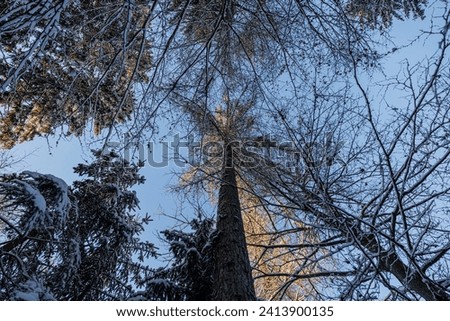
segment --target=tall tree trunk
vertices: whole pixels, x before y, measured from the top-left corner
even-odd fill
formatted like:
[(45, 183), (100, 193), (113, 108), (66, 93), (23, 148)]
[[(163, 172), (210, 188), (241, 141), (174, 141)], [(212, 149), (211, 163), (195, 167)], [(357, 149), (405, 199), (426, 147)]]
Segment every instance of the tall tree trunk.
[(214, 290), (213, 299), (220, 301), (229, 301), (234, 300), (243, 301), (256, 299), (253, 281), (246, 243), (240, 205), (239, 197), (236, 182), (235, 171), (232, 158), (233, 154), (231, 145), (227, 145), (225, 149), (224, 166), (222, 176), (222, 181), (220, 185), (217, 218), (217, 234), (214, 243), (214, 256), (215, 260), (214, 275)]

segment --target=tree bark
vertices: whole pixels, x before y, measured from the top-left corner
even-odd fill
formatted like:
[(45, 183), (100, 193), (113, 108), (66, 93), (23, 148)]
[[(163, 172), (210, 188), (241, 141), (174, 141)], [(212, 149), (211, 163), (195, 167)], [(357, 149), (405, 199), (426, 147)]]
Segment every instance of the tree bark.
[(224, 165), (222, 176), (222, 181), (220, 185), (217, 218), (217, 233), (215, 238), (213, 247), (214, 251), (214, 276), (213, 280), (214, 290), (213, 299), (220, 301), (238, 301), (255, 300), (256, 298), (250, 264), (247, 249), (247, 244), (245, 238), (244, 229), (236, 180), (236, 176), (232, 158), (233, 155), (232, 146), (226, 146), (225, 150)]

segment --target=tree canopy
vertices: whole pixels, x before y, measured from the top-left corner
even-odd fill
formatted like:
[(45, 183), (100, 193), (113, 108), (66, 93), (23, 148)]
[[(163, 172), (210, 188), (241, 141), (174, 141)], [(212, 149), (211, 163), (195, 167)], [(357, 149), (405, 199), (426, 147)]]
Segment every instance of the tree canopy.
[[(331, 299), (354, 300), (446, 300), (450, 299), (448, 202), (450, 194), (449, 181), (449, 41), (450, 11), (446, 1), (405, 0), (373, 1), (351, 0), (288, 0), (274, 1), (256, 0), (46, 1), (4, 1), (0, 7), (0, 144), (5, 148), (62, 130), (62, 135), (96, 136), (92, 144), (102, 144), (91, 165), (78, 165), (74, 172), (87, 177), (68, 186), (62, 179), (32, 171), (0, 176), (0, 299), (114, 300), (121, 299), (178, 300)], [(138, 219), (138, 199), (131, 187), (144, 182), (136, 166), (119, 156), (122, 148), (141, 147), (160, 130), (164, 134), (173, 129), (194, 140), (186, 145), (190, 150), (175, 190), (186, 196), (198, 217), (188, 219), (183, 228), (163, 231), (172, 259), (165, 267), (148, 267), (145, 260), (156, 253), (153, 245), (138, 239), (148, 218)], [(408, 46), (421, 41), (434, 46), (434, 52), (415, 64), (405, 61), (401, 73), (388, 77), (383, 63), (401, 49), (389, 33), (407, 19), (429, 19), (430, 24)], [(108, 144), (126, 133), (127, 141), (110, 154)], [(197, 200), (207, 195), (212, 206), (201, 206)]]
[(37, 135), (53, 134), (59, 126), (66, 125), (68, 134), (80, 135), (91, 120), (96, 133), (116, 122), (122, 122), (130, 117), (135, 98), (135, 88), (133, 84), (147, 79), (146, 72), (151, 64), (150, 42), (147, 38), (146, 33), (150, 10), (145, 1), (77, 1), (31, 1), (4, 1), (0, 6), (0, 50), (1, 54), (0, 73), (1, 88), (0, 93), (0, 103), (2, 107), (0, 142), (5, 147), (11, 147), (15, 144), (32, 139)]

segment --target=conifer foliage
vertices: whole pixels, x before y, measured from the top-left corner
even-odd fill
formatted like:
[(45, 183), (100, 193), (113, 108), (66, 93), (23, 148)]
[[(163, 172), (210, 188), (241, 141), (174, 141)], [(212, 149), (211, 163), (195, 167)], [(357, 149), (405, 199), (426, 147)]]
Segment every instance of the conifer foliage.
[(210, 219), (200, 217), (189, 222), (191, 231), (179, 230), (166, 230), (162, 232), (166, 241), (169, 245), (170, 251), (173, 256), (171, 260), (170, 266), (152, 269), (147, 272), (147, 276), (142, 283), (146, 289), (139, 294), (144, 295), (145, 299), (156, 300), (184, 300), (205, 301), (213, 299), (213, 282), (212, 278), (213, 268), (213, 263), (212, 243), (214, 240), (214, 221)]
[(69, 134), (81, 135), (89, 121), (93, 120), (95, 133), (117, 122), (122, 122), (130, 116), (134, 101), (134, 84), (145, 79), (145, 71), (150, 67), (150, 46), (145, 34), (149, 10), (146, 1), (113, 1), (109, 0), (91, 1), (63, 1), (51, 0), (41, 1), (31, 0), (21, 1), (7, 0), (0, 3), (0, 106), (2, 110), (0, 117), (0, 145), (9, 148), (19, 142), (31, 140), (37, 135), (53, 133), (58, 126), (67, 125)]
[(96, 160), (91, 164), (79, 164), (74, 171), (85, 178), (68, 186), (64, 181), (49, 174), (41, 174), (32, 172), (0, 176), (0, 230), (1, 234), (0, 251), (0, 300), (40, 300), (44, 299), (71, 300), (101, 300), (122, 299), (130, 294), (132, 290), (130, 280), (140, 277), (142, 261), (155, 254), (153, 244), (139, 240), (139, 236), (149, 218), (138, 219), (135, 211), (138, 207), (138, 200), (131, 187), (144, 181), (142, 176), (138, 175), (139, 166), (124, 163), (116, 154), (102, 155), (96, 152)]

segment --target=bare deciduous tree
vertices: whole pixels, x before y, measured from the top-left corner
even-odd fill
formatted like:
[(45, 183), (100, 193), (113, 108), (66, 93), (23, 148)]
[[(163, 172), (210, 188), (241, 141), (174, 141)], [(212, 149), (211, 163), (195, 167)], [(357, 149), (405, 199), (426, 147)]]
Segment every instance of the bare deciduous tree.
[[(401, 91), (406, 99), (400, 107), (398, 100), (386, 94), (387, 106), (381, 119), (377, 113), (376, 100), (364, 85), (357, 59), (352, 60), (354, 81), (362, 100), (346, 100), (345, 92), (331, 96), (322, 91), (312, 91), (308, 114), (303, 106), (298, 106), (298, 112), (278, 109), (279, 118), (296, 156), (296, 164), (290, 170), (276, 165), (271, 173), (254, 170), (255, 177), (263, 177), (253, 181), (264, 182), (261, 188), (273, 197), (284, 199), (281, 205), (296, 209), (297, 215), (291, 218), (315, 229), (320, 238), (315, 247), (327, 250), (326, 255), (334, 264), (321, 264), (323, 272), (307, 274), (292, 273), (291, 278), (329, 279), (329, 283), (335, 292), (323, 291), (323, 298), (338, 297), (342, 299), (377, 299), (383, 294), (389, 299), (424, 300), (449, 300), (448, 266), (449, 250), (448, 199), (449, 195), (448, 178), (449, 155), (448, 146), (448, 75), (448, 13), (445, 9), (437, 36), (438, 49), (432, 59), (412, 66), (405, 64), (404, 73), (384, 83), (387, 93)], [(312, 257), (304, 260), (318, 261)]]

